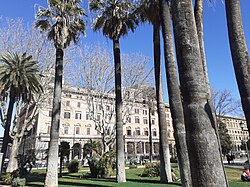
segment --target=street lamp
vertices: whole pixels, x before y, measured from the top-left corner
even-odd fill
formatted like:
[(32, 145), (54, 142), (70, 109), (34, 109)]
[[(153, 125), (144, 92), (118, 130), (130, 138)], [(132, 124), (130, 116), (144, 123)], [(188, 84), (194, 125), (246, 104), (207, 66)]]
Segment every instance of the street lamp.
[[(247, 141), (242, 140), (244, 141), (243, 142), (245, 145), (247, 155), (247, 159), (248, 163), (250, 163), (249, 160), (249, 154), (248, 150)], [(242, 131), (244, 132), (245, 131), (249, 131), (246, 129), (244, 129), (245, 126), (243, 122), (241, 121), (239, 124)]]

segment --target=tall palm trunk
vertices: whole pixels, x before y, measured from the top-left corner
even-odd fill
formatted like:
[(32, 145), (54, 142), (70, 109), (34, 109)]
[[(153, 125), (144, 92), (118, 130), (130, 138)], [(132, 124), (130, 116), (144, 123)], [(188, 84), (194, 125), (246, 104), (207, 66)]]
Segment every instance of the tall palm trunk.
[(125, 171), (124, 149), (123, 129), (122, 112), (122, 104), (121, 85), (121, 67), (120, 50), (119, 39), (114, 39), (113, 42), (114, 63), (115, 69), (115, 90), (116, 98), (115, 102), (116, 108), (116, 147), (116, 172), (117, 182), (126, 182)]
[(154, 59), (155, 79), (156, 88), (157, 108), (158, 114), (159, 128), (160, 148), (160, 178), (161, 182), (172, 182), (171, 172), (170, 159), (169, 144), (168, 142), (166, 117), (164, 100), (163, 96), (162, 79), (160, 53), (160, 24), (154, 24), (153, 27), (153, 33), (154, 53)]
[(1, 170), (1, 174), (2, 172), (3, 166), (7, 151), (8, 145), (11, 141), (9, 134), (10, 130), (11, 123), (13, 110), (15, 102), (15, 92), (11, 89), (9, 97), (9, 103), (7, 113), (7, 117), (6, 122), (4, 127), (4, 131), (3, 144), (1, 149), (1, 153), (3, 153), (2, 163)]
[(220, 186), (222, 187), (227, 186), (227, 183), (223, 167), (218, 140), (216, 132), (216, 123), (213, 117), (212, 108), (206, 86), (201, 57), (198, 38), (191, 0), (173, 0), (172, 3), (173, 22), (175, 38), (176, 49), (178, 61), (178, 68), (180, 77), (181, 89), (183, 100), (184, 117), (185, 123), (189, 158), (190, 162), (192, 183), (193, 186), (205, 186), (216, 187)]
[(167, 82), (168, 92), (170, 104), (170, 108), (171, 114), (173, 121), (174, 134), (176, 145), (178, 160), (180, 171), (181, 178), (183, 187), (192, 187), (191, 180), (190, 167), (186, 141), (186, 135), (185, 128), (183, 111), (181, 99), (177, 74), (175, 57), (174, 56), (173, 40), (171, 23), (171, 19), (168, 2), (165, 0), (160, 0), (160, 7), (162, 22), (162, 32), (164, 44), (164, 51), (165, 63)]
[(205, 51), (204, 44), (204, 40), (203, 23), (203, 5), (204, 1), (202, 0), (195, 0), (195, 11), (194, 9), (195, 14), (195, 18), (197, 31), (199, 42), (200, 52), (202, 63), (205, 80), (206, 82), (207, 90), (211, 95), (210, 90), (210, 85), (209, 81), (207, 68), (206, 61)]
[[(20, 154), (19, 149), (20, 151), (20, 146), (23, 140), (25, 130), (26, 130), (28, 119), (28, 115), (30, 106), (28, 103), (27, 106), (25, 110), (24, 120), (23, 125), (24, 126), (20, 128), (20, 126), (18, 126), (18, 131), (13, 138), (12, 146), (11, 149), (10, 153), (8, 166), (6, 172), (10, 172), (10, 173), (18, 169), (18, 154)], [(23, 143), (23, 149), (25, 145)], [(25, 154), (23, 151), (22, 154)], [(19, 128), (20, 130), (20, 132), (19, 133)]]
[(62, 86), (63, 66), (63, 56), (64, 54), (63, 49), (57, 47), (56, 52), (55, 75), (54, 90), (53, 106), (52, 113), (52, 119), (50, 137), (48, 156), (47, 169), (45, 184), (45, 187), (57, 187), (58, 185), (58, 157), (59, 147), (58, 143), (59, 137), (60, 115), (61, 109), (61, 102)]
[[(203, 21), (203, 8), (204, 0), (195, 0), (195, 6), (194, 13), (196, 24), (197, 31), (199, 43), (201, 59), (202, 61), (204, 75), (206, 86), (207, 93), (209, 97), (208, 103), (209, 101), (211, 107), (212, 106), (213, 106), (213, 102), (211, 96), (210, 84), (208, 76), (208, 71), (206, 63), (206, 58), (204, 44), (204, 40)], [(217, 137), (219, 144), (220, 155), (222, 153), (219, 134), (218, 130), (218, 126), (216, 125), (215, 128)], [(212, 112), (212, 116), (214, 121), (216, 121), (216, 124), (217, 124), (216, 114), (215, 109), (214, 107), (211, 108)], [(224, 167), (223, 167), (225, 175), (226, 176), (225, 170)], [(221, 162), (223, 162), (222, 157), (221, 155)]]
[(243, 28), (240, 7), (240, 1), (238, 0), (228, 0), (224, 2), (226, 6), (227, 24), (229, 37), (231, 53), (235, 73), (239, 91), (241, 97), (241, 101), (243, 109), (246, 118), (248, 129), (249, 134), (250, 132), (250, 61), (247, 47)]
[(150, 163), (151, 163), (153, 159), (152, 160), (153, 153), (152, 155), (153, 150), (153, 146), (152, 135), (152, 126), (151, 115), (152, 109), (150, 105), (149, 110), (149, 115), (148, 113), (149, 117), (149, 150), (150, 148), (149, 153), (149, 159)]

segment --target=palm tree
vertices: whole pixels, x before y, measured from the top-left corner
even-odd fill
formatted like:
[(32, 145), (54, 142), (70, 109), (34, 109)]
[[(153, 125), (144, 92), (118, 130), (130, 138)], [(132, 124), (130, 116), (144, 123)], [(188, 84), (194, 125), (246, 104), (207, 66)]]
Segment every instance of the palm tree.
[(173, 121), (174, 134), (176, 145), (178, 161), (182, 183), (182, 186), (187, 187), (191, 187), (191, 179), (189, 159), (187, 150), (186, 137), (184, 118), (182, 103), (180, 93), (178, 79), (177, 74), (175, 57), (174, 52), (172, 30), (171, 22), (171, 18), (168, 1), (166, 0), (160, 0), (160, 9), (161, 17), (162, 33), (164, 44), (164, 51), (165, 63), (167, 82), (168, 91), (170, 107), (171, 114)]
[(116, 104), (115, 102), (116, 110), (116, 160), (117, 158), (116, 165), (117, 163), (116, 172), (117, 182), (125, 182), (126, 180), (125, 174), (124, 157), (124, 145), (123, 132), (122, 109), (121, 81), (121, 70), (120, 47), (119, 40), (121, 36), (127, 35), (130, 30), (134, 31), (137, 24), (138, 24), (135, 16), (133, 13), (134, 5), (126, 0), (91, 0), (89, 4), (89, 9), (98, 15), (97, 19), (94, 21), (93, 26), (94, 31), (102, 30), (103, 35), (112, 40), (113, 42), (114, 63), (115, 69), (115, 84)]
[(50, 139), (48, 157), (48, 164), (46, 178), (45, 182), (45, 186), (49, 187), (53, 187), (58, 186), (58, 173), (57, 169), (58, 155), (58, 145), (59, 131), (60, 121), (61, 101), (62, 85), (63, 67), (63, 63), (64, 49), (68, 47), (73, 40), (74, 43), (78, 42), (80, 33), (85, 34), (86, 25), (82, 18), (85, 14), (83, 9), (80, 6), (81, 0), (48, 0), (48, 8), (39, 10), (36, 16), (37, 19), (35, 23), (35, 27), (41, 29), (41, 31), (47, 32), (48, 40), (51, 40), (54, 44), (56, 51), (55, 73), (54, 88), (54, 93), (52, 115), (52, 121), (50, 135)]
[(191, 172), (192, 186), (227, 186), (227, 183), (223, 167), (223, 164), (221, 160), (220, 147), (216, 131), (216, 123), (213, 119), (212, 106), (210, 102), (211, 98), (207, 93), (207, 88), (205, 80), (200, 52), (199, 44), (195, 21), (192, 4), (192, 0), (172, 0), (172, 12), (174, 32), (179, 74), (180, 78), (181, 92), (183, 99), (184, 118), (186, 130), (186, 135)]
[(21, 55), (14, 53), (8, 53), (0, 58), (0, 95), (4, 97), (8, 97), (9, 102), (8, 107), (6, 120), (4, 126), (4, 132), (3, 145), (1, 151), (3, 154), (3, 162), (6, 155), (8, 144), (12, 141), (9, 134), (11, 123), (12, 115), (15, 103), (20, 100), (25, 103), (29, 103), (33, 98), (34, 94), (42, 91), (40, 80), (40, 76), (38, 66), (36, 61), (32, 60), (32, 56), (28, 56), (25, 52)]
[(227, 0), (229, 1), (225, 1), (226, 9), (227, 23), (229, 39), (230, 43), (231, 53), (233, 63), (237, 82), (239, 91), (241, 98), (242, 107), (246, 118), (248, 129), (249, 134), (250, 132), (250, 77), (250, 60), (249, 56), (246, 42), (243, 28), (240, 7), (240, 1), (238, 0)]
[(147, 0), (141, 2), (138, 7), (136, 12), (140, 17), (141, 21), (144, 22), (149, 21), (153, 26), (153, 35), (154, 55), (154, 59), (155, 79), (156, 89), (157, 109), (159, 122), (160, 142), (160, 150), (161, 174), (160, 178), (161, 182), (172, 182), (171, 174), (170, 157), (168, 140), (167, 133), (167, 127), (164, 101), (162, 83), (162, 70), (160, 56), (161, 56), (160, 45), (160, 26), (159, 1), (157, 0)]

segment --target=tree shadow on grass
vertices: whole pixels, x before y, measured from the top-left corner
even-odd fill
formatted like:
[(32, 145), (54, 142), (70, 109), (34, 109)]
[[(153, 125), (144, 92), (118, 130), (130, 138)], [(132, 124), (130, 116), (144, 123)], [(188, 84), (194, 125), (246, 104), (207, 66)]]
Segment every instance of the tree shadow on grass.
[[(144, 180), (140, 179), (127, 179), (127, 181), (139, 183), (144, 183), (159, 184), (165, 184), (163, 183), (162, 183), (158, 180), (151, 179), (153, 180), (147, 179)], [(164, 183), (167, 184), (179, 186), (182, 186), (182, 184), (173, 182), (169, 183)]]
[(79, 187), (79, 186), (83, 187), (81, 186), (88, 187), (108, 187), (105, 185), (94, 184), (84, 183), (86, 184), (82, 183), (72, 182), (63, 181), (59, 181), (59, 185), (72, 186)]

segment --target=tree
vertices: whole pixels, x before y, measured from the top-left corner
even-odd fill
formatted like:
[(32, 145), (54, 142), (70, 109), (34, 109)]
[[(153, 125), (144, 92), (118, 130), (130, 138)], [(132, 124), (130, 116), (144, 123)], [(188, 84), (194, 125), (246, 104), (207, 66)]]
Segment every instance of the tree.
[(0, 94), (6, 101), (8, 97), (8, 107), (6, 120), (4, 124), (4, 134), (3, 145), (1, 151), (3, 154), (3, 162), (6, 155), (7, 147), (11, 140), (9, 134), (12, 120), (12, 116), (14, 105), (17, 101), (20, 101), (28, 103), (33, 100), (34, 94), (37, 93), (42, 92), (42, 89), (40, 81), (40, 76), (37, 64), (37, 62), (33, 60), (31, 54), (29, 57), (25, 52), (21, 55), (14, 53), (8, 53), (0, 58), (0, 86), (1, 90)]
[(249, 134), (250, 132), (250, 82), (249, 78), (250, 74), (250, 60), (249, 56), (246, 42), (243, 28), (240, 7), (240, 1), (238, 0), (232, 0), (228, 1), (225, 1), (226, 12), (228, 32), (229, 39), (232, 59), (234, 67), (235, 74), (238, 86), (238, 89), (240, 94), (242, 107), (246, 118), (248, 129)]
[[(50, 84), (53, 77), (48, 77), (45, 72), (47, 72), (53, 68), (50, 64), (51, 58), (54, 54), (52, 49), (54, 49), (50, 43), (45, 40), (47, 39), (35, 29), (32, 27), (24, 25), (22, 19), (10, 19), (6, 18), (0, 25), (0, 50), (3, 55), (9, 51), (15, 51), (20, 54), (23, 51), (27, 51), (27, 54), (32, 54), (33, 59), (38, 61), (39, 70), (43, 76), (41, 81), (42, 87), (45, 91)], [(15, 104), (15, 108), (12, 115), (15, 116), (13, 121), (14, 121), (10, 135), (12, 142), (10, 145), (9, 159), (8, 166), (6, 172), (12, 172), (18, 169), (18, 163), (17, 156), (20, 152), (24, 132), (33, 128), (34, 120), (37, 114), (37, 110), (41, 105), (46, 97), (52, 93), (47, 92), (43, 93), (35, 94), (32, 101), (28, 104), (20, 101)], [(3, 125), (6, 112), (6, 107), (8, 104), (8, 100), (2, 103), (0, 110), (1, 120), (1, 124)], [(27, 116), (25, 110), (29, 111)]]
[[(66, 74), (69, 84), (85, 90), (89, 118), (94, 122), (95, 128), (101, 136), (102, 140), (103, 153), (107, 151), (114, 145), (116, 133), (115, 132), (115, 110), (114, 79), (114, 71), (110, 53), (105, 45), (95, 44), (91, 46), (84, 45), (83, 49), (79, 48), (76, 60), (68, 65), (68, 71)], [(151, 70), (147, 67), (149, 60), (147, 57), (139, 53), (130, 53), (128, 54), (121, 54), (123, 75), (122, 80), (123, 111), (122, 116), (124, 123), (126, 123), (128, 116), (132, 114), (132, 111), (136, 97), (144, 91), (133, 87), (140, 85), (147, 85), (150, 80), (151, 82)], [(134, 94), (128, 94), (133, 90)]]
[(113, 41), (113, 46), (115, 73), (115, 97), (116, 124), (116, 159), (117, 163), (116, 172), (117, 182), (125, 182), (126, 180), (125, 174), (124, 157), (124, 144), (123, 133), (122, 110), (122, 106), (121, 83), (121, 70), (120, 47), (119, 40), (121, 36), (127, 35), (130, 30), (134, 31), (137, 24), (136, 16), (132, 13), (134, 8), (133, 4), (126, 0), (91, 0), (89, 4), (90, 10), (98, 15), (96, 20), (94, 21), (93, 26), (94, 31), (102, 30), (102, 34)]
[(227, 183), (220, 152), (220, 147), (216, 129), (216, 123), (213, 117), (213, 107), (211, 104), (207, 88), (203, 70), (198, 38), (192, 5), (192, 0), (174, 0), (172, 3), (172, 8), (173, 24), (176, 50), (180, 80), (181, 92), (183, 99), (184, 118), (185, 122), (188, 151), (190, 163), (192, 183), (193, 186), (227, 186)]
[(58, 186), (58, 173), (57, 169), (58, 153), (59, 152), (58, 147), (59, 130), (60, 122), (61, 100), (62, 86), (63, 64), (64, 49), (70, 45), (72, 41), (75, 43), (79, 40), (80, 33), (85, 34), (86, 25), (82, 18), (85, 14), (83, 9), (80, 6), (81, 1), (79, 0), (67, 1), (69, 0), (48, 0), (48, 9), (40, 9), (36, 16), (37, 19), (35, 23), (35, 27), (41, 29), (42, 32), (47, 32), (48, 40), (52, 41), (56, 50), (55, 74), (54, 87), (53, 107), (52, 112), (52, 118), (50, 138), (48, 157), (48, 164), (46, 178), (45, 182), (45, 186), (49, 187), (53, 187)]
[(172, 40), (173, 40), (171, 22), (171, 17), (169, 8), (168, 1), (164, 0), (160, 0), (160, 7), (161, 19), (162, 33), (164, 44), (164, 48), (165, 66), (166, 70), (167, 84), (169, 99), (170, 108), (171, 114), (173, 121), (174, 134), (176, 145), (177, 151), (178, 161), (182, 183), (182, 185), (187, 187), (191, 185), (191, 179), (189, 159), (187, 150), (186, 137), (184, 118), (182, 103), (181, 99), (177, 74), (173, 43)]
[(161, 171), (160, 180), (163, 182), (170, 182), (172, 181), (171, 174), (170, 157), (168, 140), (168, 136), (166, 136), (167, 132), (167, 128), (165, 112), (165, 107), (163, 94), (162, 81), (162, 70), (160, 56), (161, 58), (160, 41), (160, 23), (161, 23), (159, 11), (159, 2), (158, 0), (154, 0), (152, 1), (142, 1), (139, 5), (136, 12), (139, 15), (142, 22), (146, 22), (147, 21), (153, 25), (153, 35), (154, 55), (154, 59), (155, 79), (156, 91), (157, 109), (159, 122), (160, 140), (160, 161)]
[(220, 90), (212, 89), (212, 97), (215, 108), (216, 114), (218, 119), (219, 118), (222, 116), (233, 114), (240, 114), (241, 112), (241, 105), (240, 101), (234, 99), (230, 91), (226, 89), (222, 90)]
[(226, 126), (226, 124), (223, 124), (225, 123), (219, 121), (218, 128), (219, 126), (218, 130), (220, 139), (221, 147), (223, 156), (224, 155), (228, 154), (231, 151), (232, 147), (232, 143), (229, 133), (228, 135), (228, 130)]

